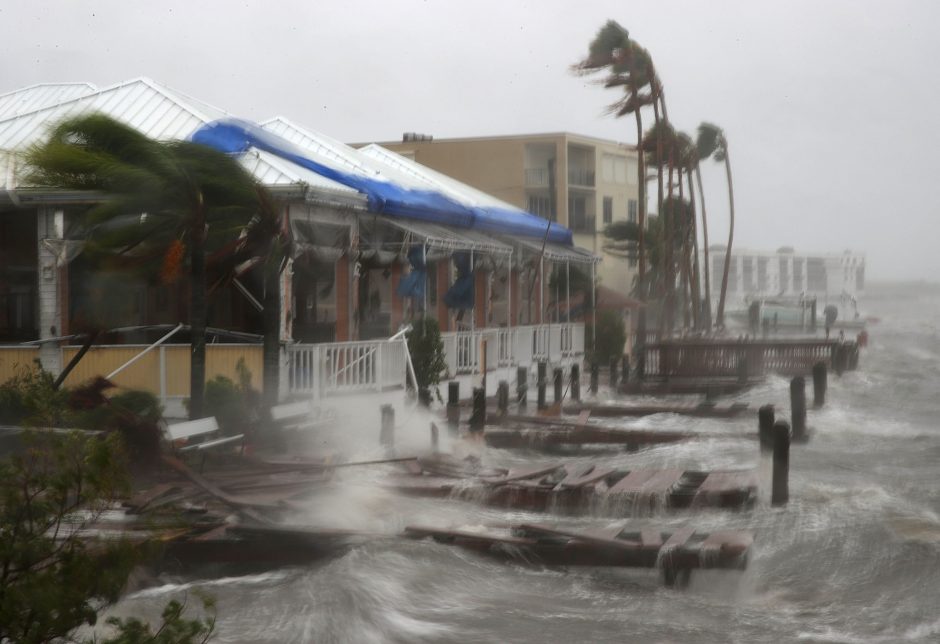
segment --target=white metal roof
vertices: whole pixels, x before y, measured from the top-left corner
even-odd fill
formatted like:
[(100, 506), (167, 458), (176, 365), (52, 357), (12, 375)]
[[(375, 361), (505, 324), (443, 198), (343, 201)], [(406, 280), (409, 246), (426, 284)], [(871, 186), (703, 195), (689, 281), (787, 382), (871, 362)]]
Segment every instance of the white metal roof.
[(391, 217), (382, 217), (380, 221), (400, 229), (416, 239), (408, 241), (413, 244), (417, 240), (422, 240), (429, 248), (447, 251), (462, 250), (472, 250), (501, 255), (508, 255), (512, 253), (513, 247), (483, 233), (470, 229), (456, 229), (427, 222)]
[(89, 94), (97, 90), (95, 86), (89, 83), (43, 83), (0, 94), (0, 120), (76, 98)]
[[(72, 90), (76, 94), (68, 99), (69, 91), (62, 89), (60, 95), (49, 89), (42, 92), (28, 88), (5, 96), (33, 95), (37, 92), (45, 97), (45, 105), (37, 98), (30, 109), (21, 110), (5, 118), (0, 118), (0, 190), (18, 188), (15, 152), (23, 151), (30, 145), (42, 141), (52, 127), (66, 118), (93, 112), (103, 113), (136, 129), (146, 136), (160, 140), (180, 140), (188, 138), (198, 127), (229, 114), (225, 111), (166, 87), (147, 78), (138, 78), (100, 89), (87, 84)], [(254, 150), (241, 156), (241, 162), (259, 181), (268, 186), (307, 185), (327, 198), (341, 194), (345, 200), (362, 201), (355, 190), (267, 153)]]

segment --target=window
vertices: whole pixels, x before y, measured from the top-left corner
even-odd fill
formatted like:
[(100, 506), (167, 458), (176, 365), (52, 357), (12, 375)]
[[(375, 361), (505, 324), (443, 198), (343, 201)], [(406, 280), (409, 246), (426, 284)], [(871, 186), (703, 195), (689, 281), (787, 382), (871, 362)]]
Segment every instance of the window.
[(551, 197), (545, 195), (528, 195), (528, 205), (527, 210), (531, 213), (547, 219), (555, 220), (552, 211)]
[(629, 199), (628, 202), (628, 221), (634, 223), (638, 223), (638, 204), (637, 200)]
[(594, 216), (587, 213), (587, 202), (586, 197), (570, 195), (568, 202), (568, 227), (575, 232), (594, 232)]
[(605, 183), (611, 183), (624, 184), (628, 182), (627, 169), (627, 159), (624, 157), (605, 153), (602, 157), (602, 178)]
[(638, 162), (633, 159), (628, 159), (626, 166), (626, 180), (628, 184), (633, 185), (637, 185), (638, 171)]
[(613, 197), (603, 197), (603, 221), (604, 225), (612, 223), (613, 211)]

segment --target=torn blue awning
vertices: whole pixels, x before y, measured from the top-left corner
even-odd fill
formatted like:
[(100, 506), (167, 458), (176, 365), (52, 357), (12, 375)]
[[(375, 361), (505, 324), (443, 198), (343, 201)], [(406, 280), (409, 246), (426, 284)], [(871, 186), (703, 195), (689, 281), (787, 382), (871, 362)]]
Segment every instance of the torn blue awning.
[(191, 140), (230, 154), (246, 153), (251, 147), (268, 152), (320, 175), (355, 189), (366, 196), (369, 210), (384, 215), (422, 220), (459, 228), (476, 229), (484, 232), (541, 239), (546, 237), (549, 242), (570, 246), (573, 242), (571, 231), (562, 226), (521, 210), (506, 208), (469, 206), (435, 190), (402, 186), (381, 176), (377, 171), (374, 176), (337, 168), (324, 158), (313, 158), (314, 154), (295, 145), (283, 138), (247, 121), (227, 117), (202, 126), (191, 136)]

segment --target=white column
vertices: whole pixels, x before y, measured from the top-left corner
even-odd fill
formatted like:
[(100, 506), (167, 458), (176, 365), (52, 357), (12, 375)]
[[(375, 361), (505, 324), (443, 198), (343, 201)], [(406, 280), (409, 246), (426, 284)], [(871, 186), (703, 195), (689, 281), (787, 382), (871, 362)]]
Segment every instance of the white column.
[[(44, 340), (62, 335), (61, 328), (62, 309), (60, 296), (59, 269), (57, 262), (57, 255), (54, 249), (59, 247), (45, 244), (43, 240), (62, 240), (64, 233), (64, 211), (41, 206), (37, 212), (38, 268), (39, 339)], [(62, 370), (62, 354), (59, 342), (45, 342), (40, 345), (39, 358), (44, 369), (57, 376)]]

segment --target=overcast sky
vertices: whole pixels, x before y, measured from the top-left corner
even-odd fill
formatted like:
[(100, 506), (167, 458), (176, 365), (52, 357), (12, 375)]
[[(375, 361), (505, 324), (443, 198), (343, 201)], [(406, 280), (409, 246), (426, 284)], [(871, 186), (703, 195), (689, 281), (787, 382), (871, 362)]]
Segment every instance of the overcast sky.
[[(745, 2), (434, 0), (253, 1), (0, 0), (0, 93), (39, 82), (86, 81), (101, 86), (144, 75), (240, 116), (256, 120), (279, 114), (344, 141), (393, 141), (409, 130), (445, 137), (564, 131), (635, 142), (635, 122), (606, 116), (603, 109), (616, 95), (569, 74), (568, 66), (583, 56), (594, 33), (608, 18), (617, 19), (652, 56), (665, 85), (670, 117), (677, 128), (693, 133), (699, 121), (710, 120), (726, 130), (733, 165), (737, 220), (735, 245), (769, 250), (788, 244), (800, 250), (839, 251), (850, 248), (868, 253), (868, 279), (937, 279), (940, 274), (938, 182), (940, 71), (940, 2), (865, 1)], [(712, 243), (727, 235), (727, 196), (722, 168), (708, 162), (706, 189)]]

